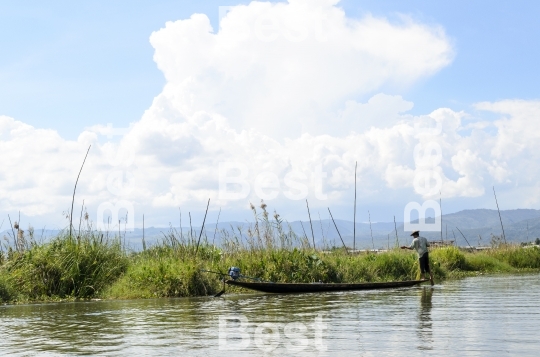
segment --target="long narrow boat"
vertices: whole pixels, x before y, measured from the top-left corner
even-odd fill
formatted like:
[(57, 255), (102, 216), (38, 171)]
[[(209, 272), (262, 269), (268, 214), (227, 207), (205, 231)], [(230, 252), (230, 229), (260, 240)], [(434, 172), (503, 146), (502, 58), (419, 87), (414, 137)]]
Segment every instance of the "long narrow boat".
[(409, 287), (429, 281), (427, 278), (422, 280), (413, 280), (405, 281), (385, 282), (363, 283), (284, 283), (262, 282), (250, 282), (235, 280), (226, 280), (225, 283), (231, 285), (253, 290), (270, 293), (301, 293), (320, 292), (339, 291), (362, 290), (383, 289)]

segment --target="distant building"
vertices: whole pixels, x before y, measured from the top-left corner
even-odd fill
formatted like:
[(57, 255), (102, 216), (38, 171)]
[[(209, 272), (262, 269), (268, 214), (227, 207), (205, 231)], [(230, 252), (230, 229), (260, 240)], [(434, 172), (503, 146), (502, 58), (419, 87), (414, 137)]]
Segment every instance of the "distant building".
[(430, 247), (434, 248), (439, 247), (453, 246), (454, 244), (454, 240), (449, 240), (443, 241), (440, 240), (436, 241), (429, 241)]

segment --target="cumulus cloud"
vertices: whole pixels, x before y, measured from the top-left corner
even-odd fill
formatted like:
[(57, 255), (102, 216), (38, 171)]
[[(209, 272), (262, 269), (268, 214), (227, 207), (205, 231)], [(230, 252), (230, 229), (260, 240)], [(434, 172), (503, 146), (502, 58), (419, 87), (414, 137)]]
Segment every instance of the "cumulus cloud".
[[(335, 133), (337, 127), (342, 135), (353, 129), (369, 127), (370, 119), (357, 116), (373, 109), (353, 106), (356, 99), (384, 87), (401, 88), (435, 72), (449, 64), (453, 56), (453, 50), (442, 28), (424, 25), (406, 18), (400, 23), (392, 23), (385, 19), (368, 15), (360, 19), (349, 18), (333, 1), (318, 1), (297, 0), (286, 3), (253, 2), (246, 6), (232, 7), (225, 17), (221, 18), (219, 31), (214, 32), (206, 15), (197, 14), (188, 19), (167, 23), (164, 28), (152, 34), (150, 41), (155, 49), (155, 61), (166, 77), (167, 84), (162, 94), (168, 103), (167, 110), (188, 115), (201, 110), (223, 114), (234, 129), (253, 128), (275, 138), (289, 137), (294, 139), (303, 133), (318, 134)], [(344, 112), (336, 126), (333, 122), (337, 111)], [(403, 110), (403, 103), (394, 103), (398, 110)]]
[[(206, 16), (197, 14), (188, 19), (169, 23), (150, 37), (155, 50), (155, 60), (168, 82), (140, 120), (123, 129), (99, 125), (91, 126), (74, 141), (64, 140), (53, 130), (35, 128), (7, 117), (0, 117), (1, 211), (21, 210), (26, 216), (57, 213), (69, 207), (74, 181), (88, 145), (93, 145), (79, 184), (78, 197), (84, 198), (92, 214), (102, 202), (130, 201), (138, 212), (166, 210), (180, 206), (203, 206), (210, 196), (214, 208), (239, 209), (260, 198), (254, 187), (258, 182), (263, 194), (284, 206), (307, 196), (314, 206), (339, 205), (351, 198), (357, 162), (358, 195), (362, 202), (379, 202), (391, 196), (405, 204), (408, 200), (438, 197), (439, 193), (429, 189), (439, 178), (443, 197), (479, 197), (493, 183), (522, 187), (523, 198), (527, 189), (536, 185), (537, 166), (529, 163), (540, 155), (537, 125), (540, 108), (539, 102), (516, 100), (477, 104), (475, 108), (501, 114), (500, 119), (489, 121), (447, 108), (416, 116), (407, 113), (414, 105), (400, 96), (385, 94), (384, 89), (404, 87), (440, 69), (452, 61), (453, 50), (443, 30), (407, 19), (397, 23), (368, 15), (359, 19), (348, 18), (334, 1), (291, 0), (287, 3), (254, 3), (230, 8), (215, 32)], [(237, 200), (220, 197), (220, 165), (228, 163), (234, 167), (226, 175), (245, 175), (242, 180), (250, 185), (248, 195)], [(231, 183), (227, 188), (242, 192), (242, 183)], [(526, 203), (532, 205), (538, 201), (528, 195)], [(440, 161), (432, 157), (438, 151), (441, 155)]]
[[(281, 186), (275, 202), (290, 202), (284, 191), (296, 192), (293, 186), (285, 186), (286, 176), (305, 185), (314, 206), (338, 204), (351, 195), (355, 162), (358, 161), (359, 199), (377, 200), (395, 190), (404, 189), (409, 193), (401, 197), (411, 197), (411, 192), (426, 198), (434, 196), (417, 190), (414, 179), (428, 168), (415, 159), (415, 146), (424, 150), (435, 142), (440, 146), (443, 159), (432, 168), (442, 179), (442, 197), (476, 197), (484, 194), (485, 188), (495, 183), (519, 185), (525, 190), (535, 185), (536, 167), (517, 151), (504, 159), (497, 152), (508, 145), (508, 136), (514, 133), (513, 116), (501, 118), (493, 123), (500, 131), (494, 135), (476, 128), (466, 135), (461, 132), (461, 118), (466, 114), (441, 108), (426, 116), (414, 116), (403, 114), (395, 126), (380, 128), (373, 127), (363, 132), (340, 136), (305, 134), (281, 143), (255, 130), (237, 131), (229, 127), (220, 115), (197, 114), (180, 121), (161, 121), (148, 112), (143, 119), (132, 126), (119, 142), (103, 141), (103, 137), (89, 131), (82, 133), (77, 141), (65, 141), (52, 130), (36, 129), (7, 117), (0, 118), (2, 159), (2, 209), (6, 212), (21, 209), (26, 215), (38, 215), (68, 209), (72, 187), (82, 156), (90, 143), (93, 147), (79, 184), (79, 193), (94, 210), (102, 202), (128, 200), (135, 203), (139, 210), (163, 209), (200, 204), (210, 197), (215, 205), (231, 209), (244, 207), (247, 201), (259, 201), (253, 186), (258, 180), (263, 184), (276, 176)], [(239, 200), (219, 199), (219, 165), (225, 162), (240, 164), (247, 173), (245, 180), (251, 187), (250, 195)], [(436, 136), (417, 132), (426, 121), (442, 124), (442, 132)], [(531, 140), (525, 150), (532, 153), (537, 150), (535, 141)], [(319, 168), (328, 175), (322, 180), (316, 181)], [(522, 195), (531, 205), (536, 202), (531, 196)], [(327, 200), (317, 200), (319, 193), (327, 194)], [(521, 114), (518, 110), (514, 114), (518, 123)]]
[(5, 116), (0, 116), (0, 151), (1, 183), (0, 188), (1, 206), (3, 211), (15, 211), (21, 209), (27, 215), (38, 215), (50, 212), (51, 208), (60, 209), (57, 204), (58, 199), (63, 200), (69, 195), (69, 187), (66, 178), (73, 179), (73, 172), (77, 170), (76, 155), (86, 143), (82, 144), (78, 141), (68, 141), (61, 138), (56, 131), (48, 129), (38, 129)]

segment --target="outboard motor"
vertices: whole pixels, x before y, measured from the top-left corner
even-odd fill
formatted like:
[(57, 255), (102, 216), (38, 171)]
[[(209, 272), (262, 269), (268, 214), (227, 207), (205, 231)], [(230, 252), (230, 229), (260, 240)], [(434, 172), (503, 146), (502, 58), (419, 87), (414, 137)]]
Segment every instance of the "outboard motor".
[(240, 270), (240, 268), (236, 267), (230, 267), (228, 271), (228, 274), (232, 280), (236, 280), (241, 277)]

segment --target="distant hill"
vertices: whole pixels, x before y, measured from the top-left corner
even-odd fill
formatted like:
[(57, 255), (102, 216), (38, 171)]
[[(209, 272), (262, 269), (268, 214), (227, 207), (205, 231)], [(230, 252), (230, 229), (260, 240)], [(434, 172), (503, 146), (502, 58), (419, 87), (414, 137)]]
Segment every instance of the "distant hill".
[[(489, 245), (490, 241), (491, 235), (502, 236), (501, 224), (497, 210), (479, 209), (473, 210), (466, 210), (447, 215), (443, 215), (443, 239), (446, 240), (456, 240), (459, 245), (464, 246), (468, 245), (465, 239), (472, 245)], [(501, 211), (501, 216), (505, 234), (507, 241), (512, 242), (522, 242), (534, 240), (536, 237), (540, 237), (540, 210), (528, 209), (517, 209)], [(441, 236), (440, 232), (423, 232), (422, 235), (431, 240), (440, 240)], [(458, 228), (463, 234), (465, 238), (459, 233)], [(435, 221), (432, 219), (427, 222)]]
[[(497, 210), (481, 209), (476, 209), (472, 210), (465, 210), (447, 215), (443, 215), (443, 220), (450, 225), (451, 224), (460, 228), (461, 230), (485, 227), (500, 227), (500, 222)], [(540, 219), (540, 210), (528, 209), (518, 209), (514, 210), (509, 210), (501, 211), (501, 216), (504, 224), (512, 224), (521, 222), (525, 220), (536, 219)]]
[[(489, 245), (491, 234), (500, 236), (502, 232), (497, 210), (481, 209), (461, 211), (443, 216), (443, 240), (455, 240), (459, 246), (476, 245)], [(290, 228), (297, 236), (307, 236), (309, 241), (313, 241), (311, 226), (317, 247), (330, 246), (342, 246), (336, 226), (347, 247), (353, 247), (354, 227), (353, 222), (345, 220), (335, 220), (336, 227), (330, 218), (321, 220), (313, 220), (311, 225), (309, 221), (282, 222), (286, 231)], [(501, 210), (501, 215), (507, 241), (512, 242), (520, 242), (531, 241), (540, 236), (540, 210), (529, 209)], [(356, 233), (355, 244), (357, 249), (368, 248), (382, 248), (393, 247), (396, 243), (396, 233), (393, 222), (373, 222), (370, 229), (369, 223), (356, 223)], [(200, 240), (219, 245), (226, 239), (232, 239), (235, 235), (245, 243), (249, 227), (253, 227), (253, 223), (247, 222), (220, 222), (216, 230), (216, 225), (212, 223), (207, 224)], [(190, 227), (172, 227), (151, 227), (144, 229), (145, 240), (149, 246), (163, 239), (172, 232), (177, 236), (181, 233), (187, 238), (190, 234)], [(143, 232), (141, 228), (133, 231), (121, 232), (127, 246), (134, 250), (142, 250), (142, 242)], [(409, 244), (411, 238), (408, 232), (404, 232), (404, 222), (396, 222), (399, 245)], [(45, 241), (58, 234), (58, 230), (35, 231), (36, 241)], [(421, 232), (429, 240), (440, 240), (442, 236), (440, 232)], [(0, 233), (5, 240), (12, 242), (12, 234), (10, 230), (6, 230)], [(200, 232), (200, 227), (193, 227), (193, 238), (198, 239)], [(112, 237), (117, 233), (110, 231), (108, 235)], [(426, 222), (434, 222), (434, 218), (428, 218)], [(458, 227), (466, 238), (469, 244), (459, 232)]]

